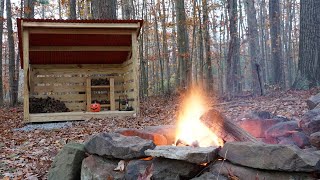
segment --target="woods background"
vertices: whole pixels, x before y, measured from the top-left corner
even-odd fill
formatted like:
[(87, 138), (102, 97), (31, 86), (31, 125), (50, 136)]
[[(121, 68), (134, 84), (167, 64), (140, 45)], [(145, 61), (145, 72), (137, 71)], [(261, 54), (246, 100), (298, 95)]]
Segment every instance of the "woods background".
[(15, 106), (22, 95), (19, 90), (23, 85), (20, 69), (16, 22), (16, 18), (67, 19), (144, 19), (144, 24), (139, 39), (140, 73), (140, 89), (141, 97), (163, 94), (169, 94), (189, 87), (194, 84), (198, 84), (222, 97), (230, 99), (235, 96), (244, 95), (262, 95), (272, 90), (286, 90), (290, 88), (306, 89), (319, 85), (320, 81), (320, 43), (318, 34), (320, 25), (320, 2), (316, 0), (188, 0), (152, 0), (148, 1), (134, 0), (21, 0), (0, 0), (0, 28), (2, 47), (0, 53), (2, 58), (0, 78), (0, 104), (7, 102)]

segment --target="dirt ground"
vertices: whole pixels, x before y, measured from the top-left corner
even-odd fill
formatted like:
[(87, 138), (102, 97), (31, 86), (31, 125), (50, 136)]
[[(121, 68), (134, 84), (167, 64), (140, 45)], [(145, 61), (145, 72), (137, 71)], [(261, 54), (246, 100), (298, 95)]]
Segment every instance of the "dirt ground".
[[(180, 101), (182, 96), (176, 95), (174, 96), (163, 96), (151, 97), (141, 100), (141, 113), (139, 117), (135, 118), (131, 117), (123, 118), (92, 119), (87, 121), (72, 122), (72, 126), (64, 129), (47, 130), (37, 129), (29, 132), (13, 130), (25, 126), (22, 121), (23, 113), (22, 107), (8, 108), (3, 106), (0, 110), (0, 179), (45, 179), (52, 161), (57, 153), (69, 141), (84, 142), (91, 135), (101, 132), (111, 132), (118, 128), (142, 128), (145, 126), (175, 124)], [(217, 99), (209, 99), (208, 106), (219, 109), (228, 117), (234, 120), (240, 119), (245, 114), (253, 110), (260, 110), (272, 112), (277, 115), (281, 115), (298, 120), (308, 110), (305, 102), (310, 96), (319, 92), (319, 88), (307, 91), (296, 91), (274, 92), (262, 97), (255, 98), (249, 97), (239, 97), (229, 102)]]

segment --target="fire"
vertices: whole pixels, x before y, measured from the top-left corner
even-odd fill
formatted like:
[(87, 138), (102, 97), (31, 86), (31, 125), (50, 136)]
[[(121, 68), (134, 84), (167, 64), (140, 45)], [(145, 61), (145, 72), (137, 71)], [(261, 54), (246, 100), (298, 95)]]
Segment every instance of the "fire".
[(198, 88), (193, 88), (187, 95), (184, 99), (178, 115), (178, 126), (176, 136), (176, 141), (180, 140), (184, 142), (189, 145), (196, 143), (201, 147), (216, 146), (223, 146), (223, 141), (203, 123), (201, 122), (200, 117), (210, 108), (206, 104), (204, 93)]

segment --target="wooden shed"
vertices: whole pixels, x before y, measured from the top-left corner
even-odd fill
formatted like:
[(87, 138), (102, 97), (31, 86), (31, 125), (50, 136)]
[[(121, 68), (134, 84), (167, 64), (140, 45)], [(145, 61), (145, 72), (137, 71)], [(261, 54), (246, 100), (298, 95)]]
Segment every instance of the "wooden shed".
[[(141, 20), (62, 20), (30, 19), (18, 19), (18, 28), (19, 46), (21, 61), (21, 65), (24, 71), (24, 122), (39, 122), (73, 120), (84, 120), (92, 118), (102, 118), (112, 116), (130, 116), (139, 113), (139, 82), (138, 47), (137, 40), (143, 21)], [(70, 112), (50, 113), (29, 113), (29, 97), (38, 98), (45, 98), (50, 97), (65, 103)], [(99, 112), (90, 112), (90, 106), (95, 100), (100, 101), (102, 110)], [(98, 79), (105, 79), (110, 83), (102, 85), (93, 84), (92, 82)]]

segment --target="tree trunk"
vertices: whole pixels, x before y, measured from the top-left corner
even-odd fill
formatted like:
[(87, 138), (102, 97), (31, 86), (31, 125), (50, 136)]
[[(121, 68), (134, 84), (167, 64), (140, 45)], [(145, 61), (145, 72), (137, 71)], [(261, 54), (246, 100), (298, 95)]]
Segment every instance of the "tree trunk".
[(24, 9), (25, 9), (24, 12), (24, 17), (29, 19), (33, 19), (34, 17), (34, 6), (35, 0), (25, 0)]
[(117, 1), (115, 0), (92, 0), (92, 14), (94, 19), (117, 19), (116, 13), (117, 5)]
[[(169, 60), (169, 56), (168, 52), (169, 52), (168, 48), (167, 37), (166, 19), (166, 8), (164, 0), (161, 1), (162, 7), (162, 16), (161, 20), (162, 32), (162, 38), (163, 56), (163, 60), (165, 64), (166, 74), (166, 93), (170, 93), (170, 69)], [(160, 14), (160, 8), (159, 10), (159, 16)], [(157, 2), (160, 4), (160, 1)]]
[(189, 60), (189, 43), (187, 30), (186, 21), (186, 16), (185, 12), (184, 1), (179, 0), (175, 0), (175, 4), (177, 23), (177, 30), (178, 50), (178, 55), (180, 70), (180, 88), (185, 88), (191, 85), (191, 63)]
[(262, 71), (261, 69), (262, 65), (260, 51), (259, 41), (258, 37), (259, 37), (257, 26), (258, 27), (257, 23), (256, 14), (256, 10), (254, 4), (254, 0), (246, 0), (245, 2), (246, 6), (248, 29), (249, 45), (249, 49), (251, 61), (250, 60), (251, 66), (252, 86), (253, 92), (255, 96), (259, 96), (264, 94), (264, 90), (263, 85), (264, 85)]
[(69, 19), (76, 19), (76, 0), (69, 0), (69, 7), (70, 11), (69, 14)]
[(209, 32), (209, 26), (208, 9), (207, 0), (202, 0), (203, 14), (203, 21), (204, 27), (203, 25), (204, 33), (205, 46), (206, 54), (206, 89), (209, 91), (213, 90), (213, 80), (211, 60), (211, 47), (210, 40), (211, 38)]
[(228, 0), (228, 8), (230, 16), (230, 37), (229, 48), (227, 58), (227, 82), (228, 100), (230, 100), (237, 93), (238, 89), (238, 84), (240, 77), (239, 67), (237, 67), (239, 60), (239, 41), (237, 27), (238, 22), (237, 9), (237, 0)]
[(7, 20), (8, 37), (9, 51), (9, 76), (10, 94), (10, 105), (13, 106), (17, 104), (17, 93), (18, 93), (15, 87), (15, 81), (14, 83), (15, 73), (15, 53), (14, 42), (12, 24), (11, 3), (10, 0), (6, 0), (6, 4)]
[(271, 41), (271, 57), (273, 65), (273, 76), (271, 80), (272, 83), (276, 85), (281, 85), (283, 89), (284, 87), (284, 79), (283, 66), (282, 51), (281, 38), (280, 29), (281, 31), (280, 22), (280, 12), (281, 14), (280, 7), (280, 1), (278, 0), (270, 0), (269, 3), (269, 16), (271, 28), (270, 27)]
[[(3, 83), (2, 70), (3, 70), (2, 66), (2, 62), (1, 60), (0, 67), (0, 106), (4, 105), (3, 104)], [(3, 20), (1, 20), (0, 25), (0, 41), (2, 46), (0, 47), (3, 47)], [(1, 1), (0, 8), (0, 16), (3, 17), (4, 11), (4, 1), (6, 0), (0, 0)], [(2, 53), (3, 55), (2, 50), (3, 48), (0, 48), (0, 56), (2, 61)]]
[(316, 86), (320, 84), (320, 38), (319, 34), (320, 26), (320, 12), (319, 14), (320, 2), (317, 0), (301, 0), (300, 15), (300, 30), (299, 53), (299, 62), (298, 67), (302, 77), (307, 79), (308, 81), (309, 88)]

